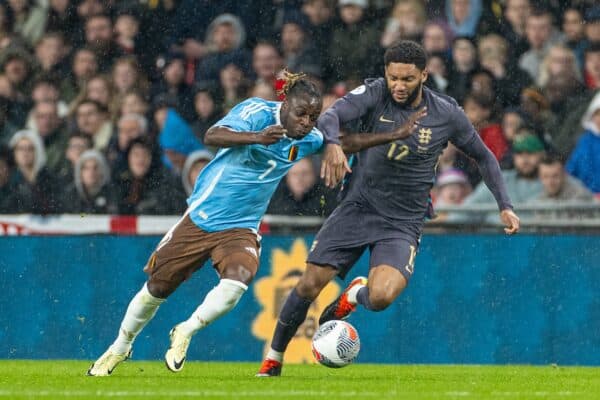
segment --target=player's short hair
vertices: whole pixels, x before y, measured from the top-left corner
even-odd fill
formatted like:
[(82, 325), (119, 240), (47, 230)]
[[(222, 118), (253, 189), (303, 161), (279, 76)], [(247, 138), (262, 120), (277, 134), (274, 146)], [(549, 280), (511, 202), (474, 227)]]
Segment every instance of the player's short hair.
[(419, 70), (425, 69), (427, 62), (427, 56), (423, 47), (416, 42), (409, 40), (400, 40), (391, 45), (385, 52), (384, 57), (384, 62), (386, 66), (392, 63), (414, 64)]
[(291, 96), (306, 95), (312, 98), (322, 99), (322, 93), (314, 82), (308, 78), (307, 74), (301, 73), (293, 74), (286, 69), (284, 72), (284, 83), (282, 88), (276, 93), (279, 95), (284, 95), (286, 98)]

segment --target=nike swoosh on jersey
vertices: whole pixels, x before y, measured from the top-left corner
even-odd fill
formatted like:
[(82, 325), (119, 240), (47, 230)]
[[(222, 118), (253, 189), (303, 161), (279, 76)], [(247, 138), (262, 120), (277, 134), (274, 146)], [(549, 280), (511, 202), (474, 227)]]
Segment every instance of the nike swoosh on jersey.
[(387, 119), (382, 115), (382, 117), (381, 115), (379, 121), (384, 122), (390, 123), (394, 123), (395, 121)]

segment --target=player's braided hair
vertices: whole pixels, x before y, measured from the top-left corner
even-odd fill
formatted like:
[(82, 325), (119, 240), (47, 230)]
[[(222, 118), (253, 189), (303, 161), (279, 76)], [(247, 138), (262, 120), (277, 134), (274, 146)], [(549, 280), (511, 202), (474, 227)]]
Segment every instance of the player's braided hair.
[(278, 95), (287, 97), (295, 95), (304, 94), (310, 96), (310, 97), (321, 98), (321, 94), (320, 91), (314, 82), (309, 79), (305, 73), (292, 73), (286, 69), (283, 71), (284, 77), (284, 83), (282, 88), (277, 93)]

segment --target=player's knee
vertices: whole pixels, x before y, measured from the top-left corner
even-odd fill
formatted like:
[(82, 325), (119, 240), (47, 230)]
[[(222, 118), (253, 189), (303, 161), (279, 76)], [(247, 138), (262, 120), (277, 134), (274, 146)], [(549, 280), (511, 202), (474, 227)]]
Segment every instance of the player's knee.
[(228, 279), (238, 281), (243, 283), (249, 285), (255, 276), (255, 272), (251, 269), (242, 264), (234, 263), (229, 265), (225, 266), (221, 275), (221, 279)]
[(299, 296), (303, 298), (312, 300), (316, 298), (319, 294), (323, 286), (319, 279), (312, 277), (303, 276), (298, 282), (297, 287), (296, 285), (296, 290)]
[(149, 293), (156, 298), (160, 298), (164, 299), (174, 292), (178, 285), (173, 284), (170, 282), (163, 281), (150, 278), (147, 283), (147, 288)]
[(386, 309), (394, 300), (394, 296), (390, 293), (384, 290), (372, 290), (372, 288), (369, 292), (369, 301), (371, 305), (373, 311), (382, 311)]

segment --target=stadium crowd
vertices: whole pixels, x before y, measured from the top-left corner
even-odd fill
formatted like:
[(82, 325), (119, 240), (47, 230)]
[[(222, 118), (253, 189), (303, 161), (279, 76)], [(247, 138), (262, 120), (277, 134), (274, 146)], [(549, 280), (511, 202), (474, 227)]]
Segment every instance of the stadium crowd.
[[(237, 103), (251, 95), (277, 101), (282, 69), (308, 73), (325, 93), (324, 109), (368, 77), (383, 76), (382, 53), (397, 39), (411, 39), (422, 43), (428, 53), (429, 87), (455, 97), (502, 167), (509, 193), (515, 204), (572, 200), (591, 202), (600, 195), (600, 6), (595, 1), (473, 0), (226, 0), (220, 1), (198, 0), (0, 0), (0, 213), (36, 213), (179, 214), (186, 208), (185, 200), (202, 168), (214, 157), (216, 149), (203, 145), (203, 133)], [(298, 162), (279, 186), (267, 211), (272, 214), (327, 216), (335, 206), (337, 195), (318, 182), (318, 159)], [(439, 160), (438, 178), (432, 192), (435, 205), (495, 203), (472, 162), (450, 145)], [(343, 128), (349, 132), (357, 128), (358, 121)]]

